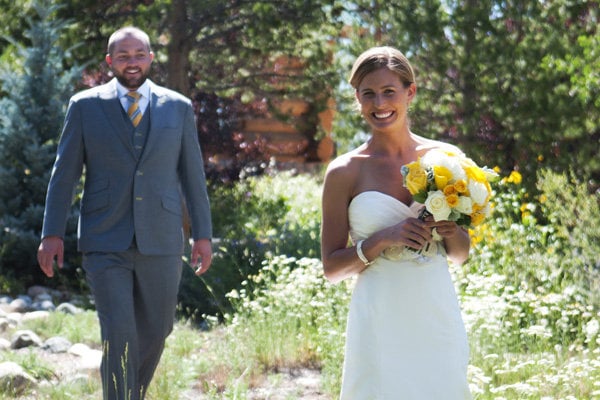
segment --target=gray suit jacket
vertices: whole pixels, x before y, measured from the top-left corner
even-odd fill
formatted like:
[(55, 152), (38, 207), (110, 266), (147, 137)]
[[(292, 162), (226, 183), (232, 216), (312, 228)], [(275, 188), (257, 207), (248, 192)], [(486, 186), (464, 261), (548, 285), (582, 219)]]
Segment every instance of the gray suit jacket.
[(145, 146), (139, 157), (133, 147), (133, 126), (126, 117), (117, 96), (116, 79), (109, 83), (83, 91), (72, 97), (68, 107), (47, 194), (42, 236), (64, 236), (67, 217), (77, 185), (85, 166), (85, 180), (81, 203), (78, 232), (78, 247), (82, 252), (96, 251), (107, 252), (124, 251), (131, 245), (134, 234), (140, 252), (149, 255), (162, 255), (181, 254), (184, 248), (182, 222), (182, 194), (189, 211), (194, 239), (211, 238), (212, 232), (210, 210), (202, 159), (198, 140), (194, 115), (190, 100), (175, 92), (150, 82), (151, 98), (146, 113), (150, 113), (150, 127)]

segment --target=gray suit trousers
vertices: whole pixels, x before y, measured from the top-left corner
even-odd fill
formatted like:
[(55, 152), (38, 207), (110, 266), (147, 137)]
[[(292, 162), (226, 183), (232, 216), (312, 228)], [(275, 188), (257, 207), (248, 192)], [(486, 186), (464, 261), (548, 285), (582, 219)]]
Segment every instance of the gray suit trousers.
[(101, 336), (103, 344), (103, 356), (101, 370), (104, 400), (136, 400), (143, 399), (159, 361), (164, 348), (165, 340), (173, 329), (177, 300), (177, 296), (182, 270), (181, 255), (157, 256), (142, 255), (134, 245), (128, 251), (111, 253), (97, 252), (88, 252), (83, 254), (83, 267), (94, 297), (101, 330)]

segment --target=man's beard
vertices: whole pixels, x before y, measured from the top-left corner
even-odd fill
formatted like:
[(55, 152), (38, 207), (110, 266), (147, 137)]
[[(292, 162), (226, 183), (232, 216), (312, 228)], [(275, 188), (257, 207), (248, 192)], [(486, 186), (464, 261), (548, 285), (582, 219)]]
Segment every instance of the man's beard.
[(148, 72), (144, 73), (143, 71), (139, 78), (127, 78), (122, 74), (117, 73), (113, 71), (117, 79), (121, 85), (128, 89), (134, 90), (140, 87), (145, 81), (148, 78), (149, 74)]

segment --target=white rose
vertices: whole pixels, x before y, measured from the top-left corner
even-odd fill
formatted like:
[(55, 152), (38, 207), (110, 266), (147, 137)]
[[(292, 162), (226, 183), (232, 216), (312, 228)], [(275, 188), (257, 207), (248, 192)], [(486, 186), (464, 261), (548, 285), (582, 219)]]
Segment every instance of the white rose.
[(486, 185), (483, 183), (472, 180), (470, 180), (468, 184), (468, 189), (471, 199), (476, 203), (480, 205), (484, 205), (487, 199), (489, 194)]
[(473, 206), (471, 198), (470, 198), (466, 196), (459, 196), (459, 200), (457, 205), (455, 208), (455, 210), (462, 214), (465, 214), (470, 215), (473, 211)]
[(447, 202), (444, 194), (442, 191), (438, 190), (439, 191), (429, 192), (428, 196), (425, 202), (425, 206), (427, 210), (432, 214), (435, 221), (447, 220), (451, 212), (451, 209)]
[(452, 156), (441, 150), (434, 149), (427, 152), (421, 159), (421, 163), (424, 168), (432, 168), (435, 166), (442, 166), (449, 170), (452, 176), (452, 181), (462, 180), (466, 180), (466, 174), (461, 164), (461, 158), (458, 156)]

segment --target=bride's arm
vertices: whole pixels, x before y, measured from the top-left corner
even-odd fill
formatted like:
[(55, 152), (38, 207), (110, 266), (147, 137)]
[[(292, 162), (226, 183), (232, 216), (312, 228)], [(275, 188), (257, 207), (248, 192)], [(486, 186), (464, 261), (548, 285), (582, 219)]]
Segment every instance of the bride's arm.
[[(358, 257), (355, 246), (347, 248), (349, 236), (348, 206), (352, 196), (351, 190), (353, 179), (347, 160), (339, 159), (333, 161), (329, 166), (325, 176), (322, 198), (321, 245), (321, 256), (325, 275), (327, 279), (334, 283), (341, 281), (363, 270), (368, 266)], [(363, 252), (367, 250), (365, 245)]]

